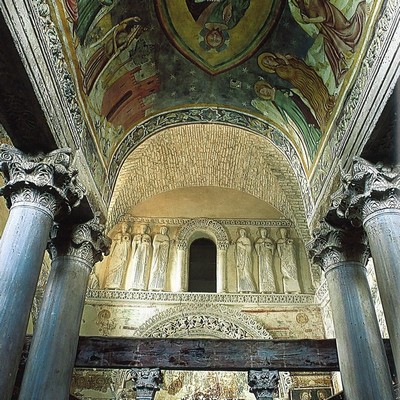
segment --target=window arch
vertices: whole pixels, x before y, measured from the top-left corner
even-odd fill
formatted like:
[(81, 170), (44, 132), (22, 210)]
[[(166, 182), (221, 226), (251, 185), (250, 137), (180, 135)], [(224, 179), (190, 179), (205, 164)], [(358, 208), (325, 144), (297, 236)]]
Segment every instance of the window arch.
[(188, 292), (217, 292), (217, 281), (216, 268), (217, 264), (216, 260), (217, 254), (216, 244), (211, 240), (207, 238), (198, 238), (191, 243), (189, 251)]

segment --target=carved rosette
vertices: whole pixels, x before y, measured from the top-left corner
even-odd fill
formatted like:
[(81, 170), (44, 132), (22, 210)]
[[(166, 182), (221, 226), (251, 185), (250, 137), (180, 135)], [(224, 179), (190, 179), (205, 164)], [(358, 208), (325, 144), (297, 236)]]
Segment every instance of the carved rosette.
[(91, 267), (96, 263), (102, 260), (104, 255), (108, 255), (111, 243), (111, 239), (104, 235), (104, 226), (100, 224), (98, 214), (93, 219), (83, 224), (75, 225), (71, 227), (67, 227), (55, 224), (51, 233), (51, 240), (48, 245), (49, 252), (52, 259), (62, 256), (73, 256), (83, 259)]
[(46, 209), (54, 216), (59, 218), (69, 213), (73, 207), (78, 206), (85, 193), (84, 187), (77, 181), (77, 170), (70, 168), (71, 158), (71, 149), (59, 149), (46, 154), (40, 154), (36, 156), (28, 155), (9, 145), (4, 144), (0, 146), (0, 169), (3, 174), (5, 181), (5, 186), (0, 189), (0, 194), (5, 197), (9, 208), (13, 205), (22, 202), (34, 203)]
[(262, 399), (268, 400), (273, 398), (274, 393), (277, 391), (279, 380), (279, 375), (278, 371), (274, 370), (263, 369), (261, 370), (250, 370), (248, 373), (248, 383), (250, 387), (250, 392), (254, 394), (257, 400)]
[(139, 399), (153, 399), (155, 395), (155, 392), (160, 390), (161, 385), (163, 382), (163, 377), (160, 368), (134, 368), (129, 371), (129, 377), (133, 383), (133, 387), (136, 392), (136, 398)]
[(313, 239), (307, 245), (310, 258), (314, 264), (318, 265), (326, 272), (332, 267), (339, 263), (346, 262), (357, 262), (365, 265), (370, 255), (366, 235), (364, 231), (360, 228), (353, 227), (347, 219), (342, 219), (336, 216), (336, 210), (332, 209), (324, 220), (320, 222), (320, 228), (313, 231)]
[(373, 213), (380, 210), (395, 209), (400, 210), (400, 165), (392, 166), (386, 166), (380, 163), (373, 164), (359, 157), (354, 157), (352, 169), (351, 173), (342, 176), (342, 185), (339, 191), (334, 194), (333, 199), (338, 208), (338, 214), (344, 216), (350, 220), (354, 226), (361, 226), (364, 220)]

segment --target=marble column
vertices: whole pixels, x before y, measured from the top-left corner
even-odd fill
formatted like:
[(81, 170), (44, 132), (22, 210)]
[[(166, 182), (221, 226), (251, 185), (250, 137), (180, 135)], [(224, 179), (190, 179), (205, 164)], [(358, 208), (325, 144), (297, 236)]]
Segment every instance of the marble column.
[(335, 196), (341, 213), (351, 220), (354, 225), (359, 226), (363, 225), (368, 237), (379, 289), (397, 371), (400, 371), (400, 165), (394, 166), (385, 166), (381, 164), (373, 164), (357, 156), (353, 161), (352, 173), (343, 178), (343, 187)]
[(176, 268), (173, 275), (171, 283), (171, 292), (186, 292), (188, 289), (188, 277), (187, 256), (188, 258), (187, 251), (188, 247), (186, 241), (180, 240), (177, 244)]
[(361, 229), (354, 228), (347, 220), (338, 218), (333, 210), (321, 224), (321, 228), (313, 232), (314, 240), (308, 244), (310, 255), (314, 263), (318, 264), (325, 272), (329, 292), (337, 345), (340, 370), (346, 399), (351, 400), (369, 400), (394, 399), (391, 376), (367, 278), (365, 265), (369, 254), (365, 232)]
[(5, 185), (0, 192), (6, 199), (10, 212), (0, 243), (0, 391), (2, 399), (9, 399), (11, 396), (22, 350), (31, 307), (49, 234), (54, 218), (61, 218), (70, 212), (71, 207), (77, 206), (83, 196), (83, 190), (76, 180), (76, 170), (70, 169), (71, 153), (69, 149), (56, 150), (46, 155), (29, 156), (9, 145), (1, 145), (0, 150), (0, 168), (5, 180)]
[(217, 250), (217, 293), (227, 293), (227, 251), (229, 247), (229, 242), (225, 242), (221, 241), (223, 242), (218, 243)]
[(279, 375), (278, 371), (274, 370), (263, 369), (261, 370), (249, 370), (248, 375), (248, 384), (250, 387), (250, 392), (254, 394), (257, 400), (273, 400), (276, 393), (277, 393), (279, 380)]
[(31, 345), (21, 388), (19, 400), (68, 399), (79, 337), (79, 333), (89, 275), (94, 264), (102, 259), (104, 254), (108, 254), (110, 240), (103, 235), (104, 227), (100, 225), (97, 216), (92, 220), (86, 223), (71, 227), (59, 225), (49, 245), (49, 250), (52, 260), (52, 265), (45, 291), (42, 304)]
[(134, 368), (129, 371), (129, 377), (133, 383), (133, 388), (136, 392), (136, 400), (153, 400), (155, 396), (156, 391), (160, 391), (160, 385), (162, 384), (163, 380), (162, 374), (159, 368)]

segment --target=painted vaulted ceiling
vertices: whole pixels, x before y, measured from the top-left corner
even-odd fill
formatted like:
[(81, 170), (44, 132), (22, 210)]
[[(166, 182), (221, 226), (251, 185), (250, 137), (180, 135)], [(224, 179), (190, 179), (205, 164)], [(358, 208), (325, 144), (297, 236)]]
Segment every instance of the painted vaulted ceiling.
[[(227, 149), (218, 156), (222, 164), (233, 163), (233, 146), (246, 134), (247, 148), (240, 157), (260, 158), (262, 153), (265, 161), (249, 162), (249, 171), (243, 181), (223, 187), (242, 187), (266, 166), (284, 190), (290, 204), (294, 191), (284, 187), (294, 179), (303, 201), (303, 218), (308, 219), (342, 141), (346, 136), (353, 104), (358, 101), (360, 76), (375, 62), (376, 54), (371, 53), (377, 33), (377, 26), (383, 14), (390, 20), (390, 6), (396, 11), (396, 3), (370, 0), (64, 0), (36, 0), (39, 14), (57, 76), (61, 79), (61, 91), (67, 102), (75, 127), (74, 140), (81, 149), (105, 204), (124, 204), (124, 195), (118, 199), (113, 188), (126, 188), (125, 181), (118, 180), (122, 175), (132, 180), (139, 160), (131, 154), (137, 148), (136, 154), (151, 154), (151, 148), (164, 148), (174, 139), (173, 152), (181, 152), (177, 143), (185, 143), (188, 158), (179, 162), (202, 165), (190, 157), (201, 148), (205, 157), (212, 157), (216, 146)], [(145, 141), (156, 133), (165, 135), (143, 147)], [(169, 135), (162, 133), (179, 126), (183, 127)], [(216, 142), (215, 135), (225, 139), (223, 146)], [(197, 176), (200, 185), (208, 177)], [(197, 174), (196, 169), (189, 170), (188, 174)], [(180, 142), (179, 135), (187, 135)], [(212, 137), (213, 143), (204, 143)], [(296, 209), (294, 202), (289, 208)]]
[(153, 129), (152, 117), (164, 115), (163, 126), (193, 122), (221, 121), (226, 124), (247, 128), (261, 134), (266, 134), (268, 126), (275, 128), (290, 141), (300, 158), (306, 173), (310, 170), (326, 135), (331, 129), (343, 99), (358, 67), (369, 33), (368, 27), (372, 26), (380, 5), (380, 1), (350, 0), (134, 0), (64, 0), (55, 4), (54, 12), (58, 14), (61, 27), (69, 35), (65, 43), (84, 104), (103, 163), (108, 166), (114, 156), (130, 146), (123, 141), (136, 142)]

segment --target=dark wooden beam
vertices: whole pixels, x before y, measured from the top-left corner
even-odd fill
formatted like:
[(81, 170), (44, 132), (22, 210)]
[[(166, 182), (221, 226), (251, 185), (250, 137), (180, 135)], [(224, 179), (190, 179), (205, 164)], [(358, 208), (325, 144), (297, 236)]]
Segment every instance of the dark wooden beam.
[[(108, 337), (80, 337), (75, 366), (79, 368), (130, 368), (135, 367), (168, 369), (175, 370), (209, 370), (242, 371), (265, 368), (286, 371), (309, 371), (322, 372), (339, 370), (335, 339), (315, 340), (235, 340), (191, 339), (130, 338)], [(389, 341), (385, 339), (385, 346), (392, 371), (394, 371), (394, 365)], [(26, 343), (21, 363), (23, 368), (27, 355), (31, 338), (27, 337)]]

